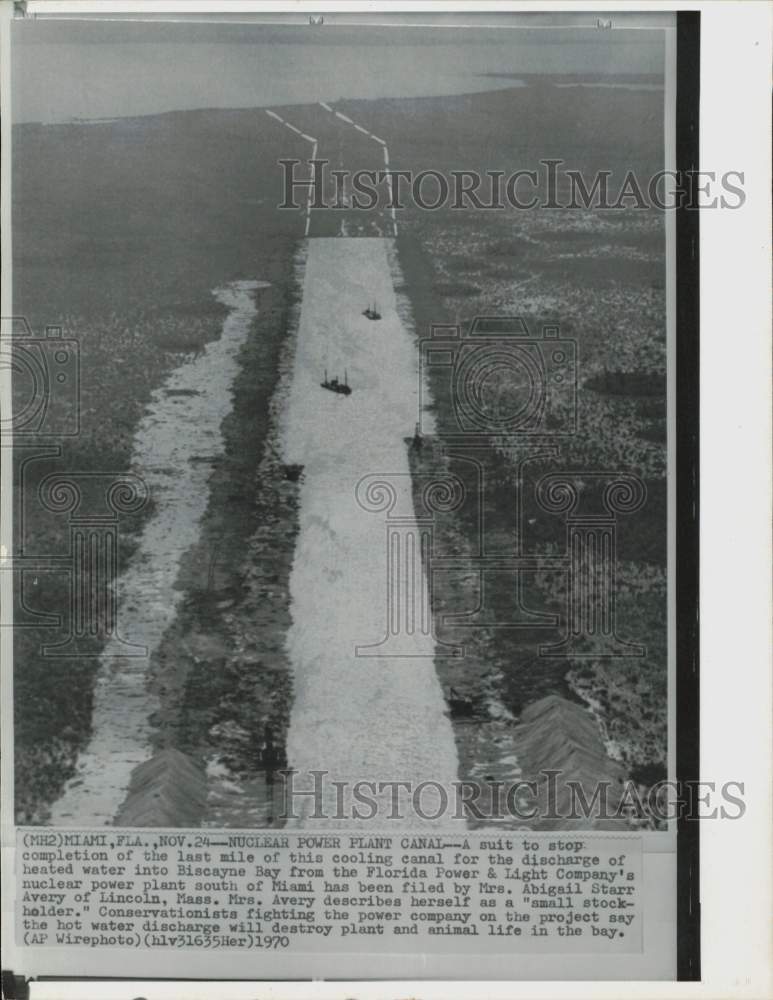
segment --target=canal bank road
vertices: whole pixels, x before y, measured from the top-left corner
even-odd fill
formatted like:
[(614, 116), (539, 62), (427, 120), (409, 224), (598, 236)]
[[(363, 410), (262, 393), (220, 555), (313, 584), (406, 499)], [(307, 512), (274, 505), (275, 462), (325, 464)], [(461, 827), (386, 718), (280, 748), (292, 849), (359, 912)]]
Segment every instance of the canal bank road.
[[(318, 828), (395, 818), (391, 791), (375, 792), (376, 806), (356, 804), (348, 791), (358, 780), (436, 783), (450, 791), (458, 770), (456, 749), (442, 691), (434, 670), (434, 640), (418, 631), (407, 638), (401, 657), (356, 656), (355, 647), (377, 643), (385, 636), (387, 599), (386, 514), (366, 510), (356, 502), (355, 489), (364, 476), (384, 474), (397, 484), (399, 509), (412, 515), (411, 483), (405, 439), (411, 436), (418, 416), (418, 354), (414, 332), (405, 328), (398, 314), (392, 269), (397, 267), (390, 239), (310, 239), (292, 382), (282, 428), (283, 461), (304, 466), (300, 497), (300, 526), (290, 583), (292, 624), (286, 641), (293, 672), (294, 701), (287, 740), (288, 765), (298, 771), (294, 786), (314, 788), (311, 771), (327, 771), (321, 795), (296, 796), (297, 826)], [(421, 802), (424, 817), (434, 817), (443, 795), (428, 786)], [(352, 395), (339, 395), (320, 387), (326, 372), (329, 379), (347, 377)], [(433, 825), (415, 810), (406, 808), (399, 822), (404, 826)], [(370, 321), (362, 312), (375, 302), (382, 318)], [(441, 813), (436, 823), (452, 827), (461, 822)], [(422, 600), (427, 601), (426, 580), (422, 573)], [(334, 782), (345, 782), (343, 796)]]

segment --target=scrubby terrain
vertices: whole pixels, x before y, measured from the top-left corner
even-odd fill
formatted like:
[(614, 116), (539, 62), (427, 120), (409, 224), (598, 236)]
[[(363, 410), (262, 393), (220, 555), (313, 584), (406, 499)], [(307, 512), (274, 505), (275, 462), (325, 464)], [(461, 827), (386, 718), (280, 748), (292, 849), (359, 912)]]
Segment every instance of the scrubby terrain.
[[(299, 470), (285, 469), (277, 444), (276, 397), (299, 307), (298, 253), (303, 241), (303, 213), (276, 210), (282, 199), (279, 157), (307, 157), (308, 145), (255, 109), (175, 113), (94, 124), (14, 127), (14, 306), (36, 333), (53, 324), (81, 345), (80, 435), (61, 443), (61, 452), (27, 464), (19, 499), (25, 509), (25, 553), (63, 555), (68, 545), (67, 519), (41, 510), (37, 486), (52, 470), (129, 472), (138, 428), (153, 395), (168, 375), (220, 335), (226, 310), (211, 293), (236, 281), (268, 282), (239, 361), (221, 453), (214, 462), (199, 536), (180, 566), (180, 605), (148, 673), (160, 706), (153, 723), (153, 749), (179, 749), (210, 769), (210, 821), (233, 826), (274, 821), (265, 765), (267, 739), (281, 763), (293, 698), (285, 638), (289, 625), (289, 581), (299, 522)], [(554, 695), (577, 702), (594, 719), (608, 754), (646, 785), (664, 772), (666, 753), (666, 379), (664, 218), (649, 210), (423, 211), (411, 206), (398, 213), (397, 259), (404, 283), (396, 289), (403, 322), (421, 341), (435, 323), (467, 327), (476, 314), (522, 316), (534, 337), (549, 323), (578, 345), (578, 428), (570, 438), (548, 433), (553, 455), (528, 463), (522, 484), (525, 552), (550, 556), (565, 551), (565, 524), (535, 504), (535, 484), (547, 471), (625, 471), (640, 476), (648, 491), (643, 509), (618, 521), (619, 635), (647, 647), (644, 658), (570, 660), (540, 656), (539, 646), (560, 639), (559, 630), (442, 626), (440, 638), (468, 647), (463, 665), (438, 658), (435, 668), (445, 693), (451, 685), (475, 702), (474, 718), (452, 720), (461, 777), (508, 777), (518, 773), (512, 729), (528, 706)], [(651, 89), (559, 88), (554, 79), (529, 79), (526, 86), (475, 95), (427, 99), (340, 102), (340, 109), (389, 141), (391, 163), (400, 169), (535, 170), (540, 159), (554, 156), (571, 168), (650, 174), (662, 165), (662, 92)], [(51, 630), (16, 630), (15, 698), (17, 816), (20, 822), (43, 822), (89, 740), (98, 657), (51, 659), (39, 653)], [(512, 498), (520, 454), (512, 442), (492, 440), (480, 458), (487, 480), (487, 543), (495, 550), (516, 545)], [(414, 474), (429, 466), (457, 425), (447, 373), (429, 371), (434, 439), (419, 457), (411, 452), (412, 419), (405, 418), (406, 447)], [(523, 573), (521, 599), (527, 609), (547, 616), (561, 611), (564, 594), (560, 573)], [(479, 537), (473, 510), (437, 519), (438, 550), (446, 554), (473, 553)], [(459, 615), (475, 607), (478, 583), (468, 575), (447, 573), (435, 580), (436, 609)], [(68, 584), (60, 573), (25, 579), (24, 603), (34, 610), (68, 607)], [(120, 520), (121, 565), (128, 566), (155, 506), (152, 495), (143, 510)], [(374, 167), (374, 149), (341, 129), (334, 154), (349, 168)], [(490, 580), (492, 608), (506, 614), (515, 600), (512, 576)], [(339, 217), (313, 212), (311, 237), (338, 233)], [(368, 218), (362, 235), (385, 234), (384, 214)], [(301, 123), (319, 121), (319, 107), (289, 109)], [(457, 459), (437, 459), (445, 471), (467, 475)]]

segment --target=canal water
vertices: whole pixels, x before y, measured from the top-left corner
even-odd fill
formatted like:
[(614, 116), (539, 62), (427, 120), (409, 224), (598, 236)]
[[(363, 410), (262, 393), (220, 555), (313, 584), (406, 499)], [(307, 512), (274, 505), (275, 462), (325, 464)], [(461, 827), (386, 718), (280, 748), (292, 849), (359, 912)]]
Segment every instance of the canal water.
[[(319, 796), (299, 795), (292, 799), (296, 818), (287, 825), (330, 826), (361, 819), (373, 828), (392, 814), (394, 786), (360, 789), (373, 805), (352, 801), (355, 782), (411, 782), (414, 788), (425, 783), (413, 809), (410, 795), (398, 795), (404, 825), (426, 825), (441, 809), (457, 774), (458, 762), (451, 724), (433, 662), (434, 640), (417, 625), (401, 639), (400, 656), (378, 655), (387, 648), (354, 650), (376, 644), (385, 637), (387, 613), (387, 514), (400, 517), (402, 529), (410, 533), (415, 527), (406, 441), (412, 435), (418, 412), (417, 350), (413, 335), (399, 318), (390, 261), (395, 259), (390, 240), (375, 238), (310, 239), (292, 383), (281, 434), (284, 461), (304, 465), (300, 502), (300, 527), (290, 584), (292, 625), (286, 642), (293, 669), (294, 698), (287, 744), (289, 766), (297, 770), (293, 787), (302, 792), (317, 789)], [(427, 587), (419, 557), (401, 571), (402, 586), (417, 585), (416, 606), (427, 608)], [(339, 395), (320, 387), (325, 377), (349, 380), (351, 395)], [(383, 316), (370, 322), (361, 312), (374, 302)], [(390, 510), (378, 508), (385, 497), (391, 502)], [(327, 818), (314, 818), (315, 808)]]

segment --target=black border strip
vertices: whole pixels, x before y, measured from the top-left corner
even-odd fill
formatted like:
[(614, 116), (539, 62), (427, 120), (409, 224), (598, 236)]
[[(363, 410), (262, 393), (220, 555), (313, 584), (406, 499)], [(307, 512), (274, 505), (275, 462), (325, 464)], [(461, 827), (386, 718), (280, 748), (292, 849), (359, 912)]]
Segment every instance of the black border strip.
[[(699, 779), (699, 316), (699, 211), (680, 205), (676, 217), (676, 476), (676, 658), (676, 778), (682, 791)], [(700, 12), (689, 11), (676, 14), (676, 167), (689, 194), (686, 205), (694, 204), (696, 181), (691, 171), (699, 170)], [(687, 809), (677, 822), (677, 980), (696, 981), (701, 977), (699, 855), (699, 824)]]

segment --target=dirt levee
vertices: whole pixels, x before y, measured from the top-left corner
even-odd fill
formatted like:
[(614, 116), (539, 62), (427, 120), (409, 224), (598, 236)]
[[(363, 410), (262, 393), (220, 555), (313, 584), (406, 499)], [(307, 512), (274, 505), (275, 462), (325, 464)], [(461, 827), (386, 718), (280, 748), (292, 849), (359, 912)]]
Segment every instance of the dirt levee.
[(208, 345), (200, 356), (179, 366), (156, 393), (134, 439), (133, 466), (145, 481), (156, 503), (154, 515), (145, 525), (138, 549), (125, 573), (117, 582), (119, 631), (144, 654), (131, 657), (118, 655), (123, 648), (116, 639), (104, 652), (95, 688), (91, 740), (78, 759), (76, 774), (51, 809), (51, 822), (55, 825), (110, 826), (128, 791), (134, 767), (150, 758), (155, 730), (152, 720), (159, 707), (159, 699), (147, 686), (149, 664), (176, 612), (183, 592), (176, 586), (181, 560), (197, 541), (208, 500), (213, 463), (223, 449), (222, 422), (231, 409), (231, 385), (238, 369), (238, 354), (256, 310), (254, 281), (241, 281), (214, 293), (229, 310), (220, 339)]

